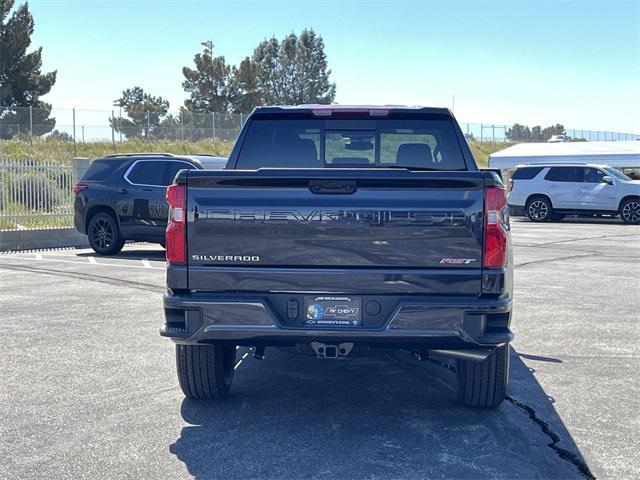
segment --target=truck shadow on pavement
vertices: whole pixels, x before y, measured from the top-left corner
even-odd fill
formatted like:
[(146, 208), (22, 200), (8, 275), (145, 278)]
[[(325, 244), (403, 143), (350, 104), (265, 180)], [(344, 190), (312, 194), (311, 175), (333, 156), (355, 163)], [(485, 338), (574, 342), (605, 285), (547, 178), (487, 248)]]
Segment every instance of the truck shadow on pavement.
[(229, 397), (217, 402), (183, 400), (180, 413), (187, 424), (169, 449), (196, 478), (441, 478), (585, 478), (578, 468), (589, 475), (583, 458), (547, 396), (518, 355), (512, 351), (510, 396), (496, 411), (467, 408), (458, 403), (451, 384), (454, 373), (430, 362), (420, 362), (400, 352), (389, 356), (332, 361), (296, 356), (274, 349), (267, 349), (267, 359), (259, 361), (248, 358), (237, 369), (234, 387)]

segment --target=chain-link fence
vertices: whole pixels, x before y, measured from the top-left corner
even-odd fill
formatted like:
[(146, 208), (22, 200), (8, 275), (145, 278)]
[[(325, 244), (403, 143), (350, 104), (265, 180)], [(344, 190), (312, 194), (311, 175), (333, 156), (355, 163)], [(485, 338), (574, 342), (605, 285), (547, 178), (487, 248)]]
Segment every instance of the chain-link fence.
[[(56, 109), (47, 110), (27, 108), (9, 109), (0, 107), (0, 229), (20, 229), (44, 227), (72, 226), (73, 204), (71, 159), (79, 155), (94, 158), (107, 154), (128, 151), (171, 151), (182, 154), (209, 153), (226, 155), (248, 115), (223, 113), (196, 114), (185, 110), (175, 113), (145, 111), (135, 112), (128, 116), (118, 108), (112, 110)], [(461, 127), (469, 142), (491, 142), (548, 141), (551, 134), (565, 134), (564, 141), (609, 141), (638, 139), (640, 135), (630, 133), (556, 128), (544, 129), (486, 123), (461, 122)], [(501, 149), (502, 145), (489, 145), (489, 149)]]
[[(114, 144), (137, 138), (149, 142), (164, 140), (194, 142), (202, 140), (234, 141), (248, 115), (245, 114), (215, 113), (194, 113), (183, 109), (179, 112), (137, 111), (128, 115), (117, 106), (112, 110), (94, 110), (70, 108), (53, 108), (49, 110), (29, 108), (0, 108), (0, 139), (17, 138), (28, 140), (41, 137), (73, 142), (110, 142)], [(568, 128), (563, 131), (546, 131), (549, 129), (524, 129), (502, 124), (466, 122), (462, 121), (461, 126), (469, 140), (481, 142), (491, 141), (498, 142), (548, 141), (552, 134), (565, 134), (565, 141), (609, 141), (632, 140), (640, 138), (640, 134), (635, 133)]]

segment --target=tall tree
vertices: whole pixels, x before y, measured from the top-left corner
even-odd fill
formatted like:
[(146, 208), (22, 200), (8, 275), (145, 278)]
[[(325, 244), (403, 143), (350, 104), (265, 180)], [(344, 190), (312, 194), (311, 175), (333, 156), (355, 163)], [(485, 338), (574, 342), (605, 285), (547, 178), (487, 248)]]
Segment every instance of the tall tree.
[(124, 133), (129, 138), (138, 137), (148, 137), (157, 132), (158, 128), (161, 124), (163, 117), (167, 114), (169, 107), (169, 102), (159, 96), (155, 97), (147, 93), (140, 87), (137, 86), (132, 88), (124, 90), (120, 98), (116, 100), (126, 113), (128, 118), (122, 118), (122, 117), (110, 119), (110, 122), (116, 131)]
[(262, 94), (258, 82), (258, 64), (248, 57), (247, 57), (240, 63), (239, 67), (233, 67), (232, 76), (229, 88), (229, 101), (233, 113), (248, 113), (256, 106), (262, 104)]
[(232, 67), (227, 64), (224, 56), (213, 57), (213, 44), (206, 42), (207, 46), (202, 54), (198, 53), (194, 56), (195, 69), (183, 67), (183, 74), (185, 78), (182, 85), (185, 91), (189, 94), (189, 98), (185, 101), (185, 106), (190, 110), (201, 113), (226, 112), (229, 108), (229, 85), (231, 81)]
[[(213, 57), (213, 45), (209, 42), (204, 43), (205, 51), (194, 56), (195, 69), (183, 67), (184, 80), (183, 87), (190, 97), (185, 101), (185, 107), (194, 114), (194, 122), (203, 129), (209, 129), (214, 126), (208, 113), (247, 113), (257, 106), (265, 104), (274, 105), (312, 103), (329, 104), (335, 99), (336, 86), (330, 80), (331, 71), (328, 66), (323, 39), (312, 30), (306, 29), (298, 36), (293, 33), (286, 36), (280, 41), (274, 37), (262, 41), (254, 50), (252, 57), (246, 57), (238, 67), (228, 65), (223, 56)], [(221, 116), (222, 121), (227, 117)]]
[[(51, 105), (38, 99), (50, 91), (56, 79), (56, 71), (42, 74), (42, 47), (27, 54), (34, 28), (34, 21), (26, 3), (19, 6), (9, 15), (14, 5), (14, 0), (0, 0), (0, 138), (8, 138), (20, 130), (28, 130), (32, 122), (34, 135), (42, 135), (52, 130), (55, 124), (55, 119), (50, 117)], [(31, 119), (28, 107), (32, 107), (32, 115)]]
[(258, 84), (264, 103), (273, 105), (284, 104), (301, 104), (310, 103), (329, 104), (335, 99), (336, 85), (330, 81), (331, 71), (328, 67), (327, 57), (324, 51), (324, 43), (322, 37), (317, 35), (312, 29), (305, 29), (299, 37), (292, 33), (288, 35), (280, 42), (275, 38), (265, 40), (258, 45), (254, 51), (253, 60), (258, 66)]

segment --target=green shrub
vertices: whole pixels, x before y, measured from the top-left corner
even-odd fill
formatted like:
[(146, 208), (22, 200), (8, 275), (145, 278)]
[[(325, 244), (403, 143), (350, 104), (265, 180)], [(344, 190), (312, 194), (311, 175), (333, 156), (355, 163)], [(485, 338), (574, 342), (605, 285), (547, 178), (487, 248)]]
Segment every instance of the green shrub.
[(45, 172), (34, 172), (12, 176), (7, 179), (7, 200), (17, 204), (29, 212), (34, 210), (50, 212), (57, 207), (68, 203), (67, 194), (58, 185), (55, 179), (50, 178)]

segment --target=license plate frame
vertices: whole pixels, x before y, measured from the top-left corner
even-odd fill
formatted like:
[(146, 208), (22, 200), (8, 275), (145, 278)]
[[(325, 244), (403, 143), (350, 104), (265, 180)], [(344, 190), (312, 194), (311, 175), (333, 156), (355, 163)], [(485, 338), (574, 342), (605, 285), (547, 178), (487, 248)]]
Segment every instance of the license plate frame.
[(303, 322), (305, 325), (323, 328), (354, 328), (362, 325), (362, 299), (359, 297), (332, 295), (319, 295), (315, 296), (305, 296), (304, 301), (304, 317)]

